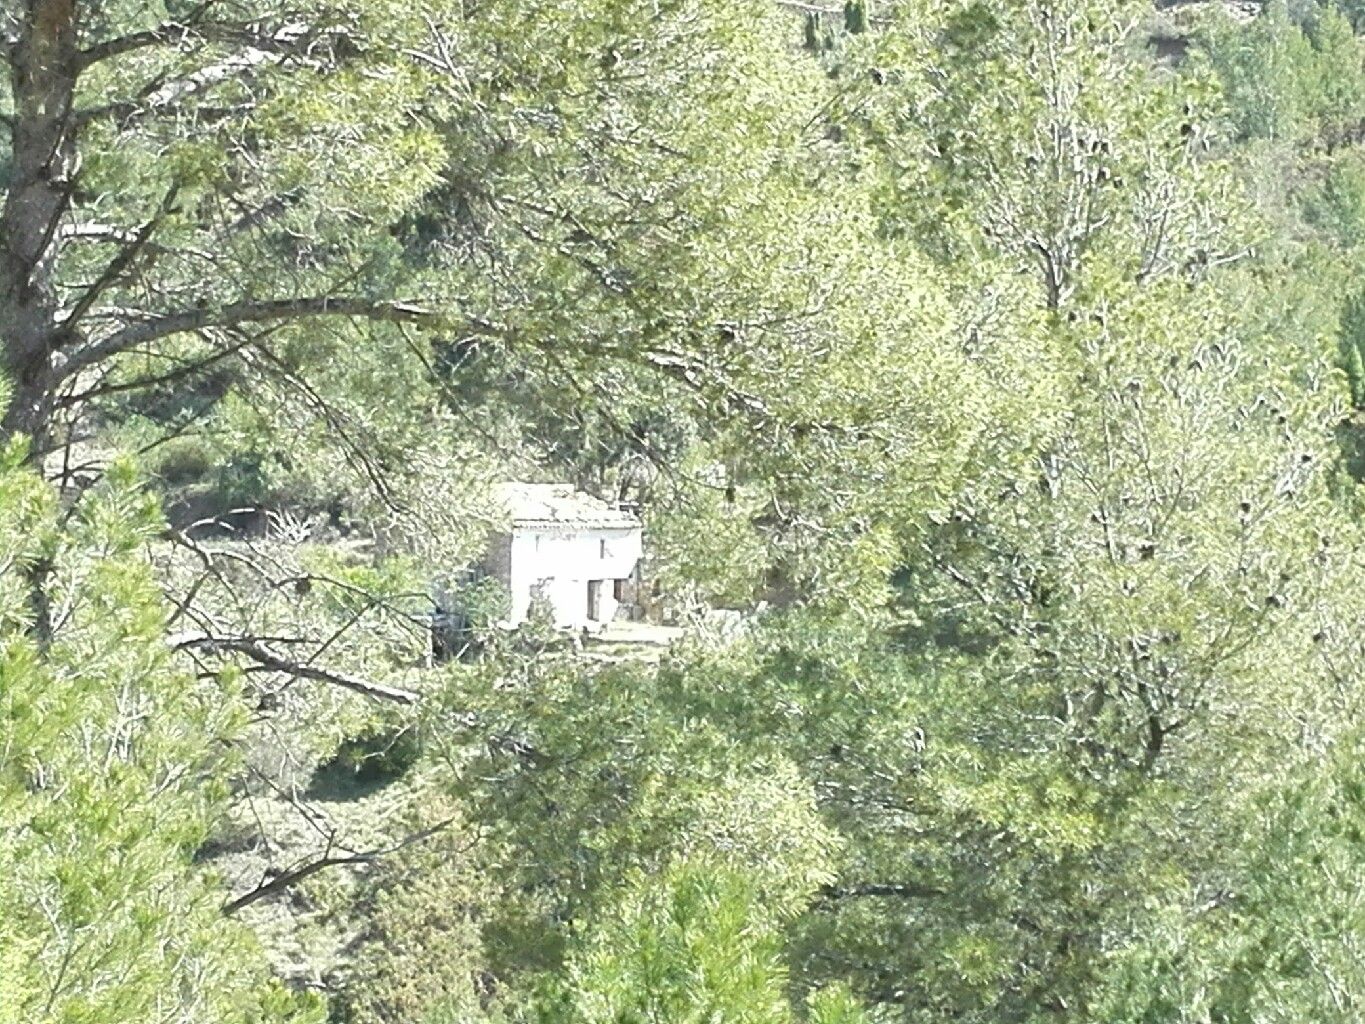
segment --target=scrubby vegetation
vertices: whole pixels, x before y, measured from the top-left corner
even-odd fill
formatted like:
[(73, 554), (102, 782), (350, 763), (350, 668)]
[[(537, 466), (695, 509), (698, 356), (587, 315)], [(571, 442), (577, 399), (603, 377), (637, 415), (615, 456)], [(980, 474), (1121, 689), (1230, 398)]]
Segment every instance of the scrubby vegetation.
[[(1365, 5), (1341, 0), (1166, 4), (1134, 0), (755, 0), (205, 0), (0, 0), (0, 618), (0, 1024), (273, 1024), (1091, 1022), (1358, 1022), (1365, 1013), (1365, 536)], [(685, 627), (666, 653), (583, 647), (542, 622), (500, 629), (506, 594), (471, 570), (504, 516), (493, 485), (504, 479), (562, 480), (642, 510), (651, 605)]]

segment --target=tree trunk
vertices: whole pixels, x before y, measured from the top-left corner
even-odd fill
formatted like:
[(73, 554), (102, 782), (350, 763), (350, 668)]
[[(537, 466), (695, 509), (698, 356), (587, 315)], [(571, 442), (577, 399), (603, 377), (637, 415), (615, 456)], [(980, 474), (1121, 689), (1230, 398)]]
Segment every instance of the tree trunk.
[(77, 164), (73, 102), (80, 57), (77, 42), (77, 0), (28, 0), (21, 30), (10, 54), (10, 72), (14, 109), (11, 177), (0, 221), (0, 353), (5, 373), (14, 389), (13, 400), (1, 423), (6, 434), (19, 431), (32, 437), (36, 454), (47, 441), (52, 400), (50, 381), (53, 359), (59, 347), (60, 309), (56, 277), (58, 225), (69, 205)]

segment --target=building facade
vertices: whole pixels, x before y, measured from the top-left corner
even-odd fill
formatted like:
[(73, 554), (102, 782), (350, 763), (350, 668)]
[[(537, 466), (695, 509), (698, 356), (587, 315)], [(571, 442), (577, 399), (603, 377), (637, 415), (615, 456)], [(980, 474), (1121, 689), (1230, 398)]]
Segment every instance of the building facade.
[(543, 602), (556, 627), (594, 631), (614, 620), (634, 581), (642, 555), (643, 533), (640, 518), (564, 484), (502, 484), (499, 495), (509, 511), (510, 529), (493, 537), (486, 563), (487, 570), (507, 587), (511, 601), (507, 624), (514, 627), (528, 620), (534, 602)]

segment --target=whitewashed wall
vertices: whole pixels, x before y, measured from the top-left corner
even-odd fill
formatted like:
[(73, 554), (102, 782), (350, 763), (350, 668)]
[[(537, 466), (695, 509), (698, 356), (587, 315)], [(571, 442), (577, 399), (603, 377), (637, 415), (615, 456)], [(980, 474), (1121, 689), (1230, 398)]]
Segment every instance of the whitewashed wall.
[(554, 609), (556, 625), (577, 629), (592, 625), (588, 617), (588, 581), (603, 580), (598, 622), (610, 622), (617, 611), (613, 595), (613, 580), (629, 578), (642, 555), (642, 533), (640, 529), (588, 529), (578, 530), (520, 527), (513, 533), (510, 548), (508, 583), (511, 599), (509, 623), (516, 626), (526, 620), (533, 594), (539, 589)]

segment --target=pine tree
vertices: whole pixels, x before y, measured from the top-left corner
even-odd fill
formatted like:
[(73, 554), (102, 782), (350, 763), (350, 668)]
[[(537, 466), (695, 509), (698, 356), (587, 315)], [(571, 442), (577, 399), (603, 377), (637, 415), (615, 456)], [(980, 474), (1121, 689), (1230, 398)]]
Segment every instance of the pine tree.
[[(23, 464), (24, 444), (12, 442), (0, 456), (0, 748), (0, 1019), (29, 1022), (143, 1020), (255, 1024), (320, 1021), (317, 1005), (284, 994), (270, 983), (249, 933), (221, 916), (225, 893), (194, 859), (221, 807), (230, 763), (224, 754), (242, 724), (237, 694), (220, 680), (190, 678), (173, 663), (163, 630), (167, 608), (151, 576), (143, 545), (157, 525), (156, 506), (124, 470), (117, 470), (73, 519), (60, 515), (54, 492)], [(51, 580), (45, 607), (33, 608), (26, 573), (42, 562)]]

